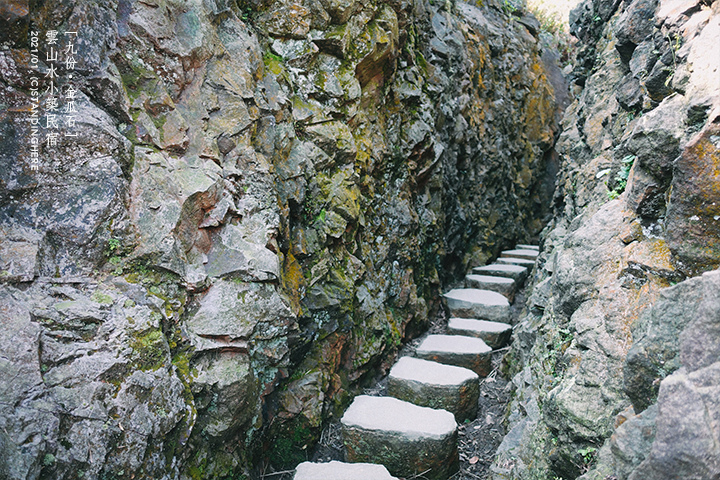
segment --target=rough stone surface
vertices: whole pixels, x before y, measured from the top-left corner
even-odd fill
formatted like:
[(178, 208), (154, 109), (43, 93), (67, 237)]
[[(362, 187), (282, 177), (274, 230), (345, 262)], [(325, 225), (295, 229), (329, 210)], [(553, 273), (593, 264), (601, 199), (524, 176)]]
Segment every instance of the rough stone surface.
[(575, 98), (566, 111), (556, 147), (561, 157), (554, 201), (554, 218), (540, 237), (543, 248), (534, 271), (526, 312), (517, 324), (507, 366), (516, 388), (510, 405), (505, 449), (493, 465), (494, 479), (579, 478), (583, 480), (628, 479), (712, 478), (717, 475), (717, 432), (709, 429), (717, 400), (715, 381), (709, 379), (717, 358), (717, 321), (715, 271), (716, 226), (714, 177), (718, 148), (717, 120), (720, 103), (717, 84), (718, 55), (700, 54), (716, 48), (720, 25), (719, 5), (693, 1), (647, 0), (600, 2), (587, 0), (571, 14), (571, 30), (580, 40), (573, 68)]
[(436, 409), (446, 410), (454, 414), (458, 424), (476, 417), (479, 392), (477, 374), (468, 369), (424, 360), (410, 357), (401, 357), (388, 374), (388, 395), (419, 405)]
[(336, 461), (332, 461), (327, 463), (316, 463), (304, 462), (298, 465), (293, 479), (298, 480), (397, 480), (396, 477), (391, 476), (387, 470), (383, 465), (363, 463), (345, 463)]
[(514, 299), (516, 285), (513, 279), (505, 277), (500, 277), (485, 275), (471, 274), (465, 276), (465, 286), (469, 288), (488, 290), (503, 294), (511, 303)]
[(485, 275), (500, 276), (514, 279), (519, 285), (527, 276), (528, 272), (528, 268), (520, 265), (500, 264), (485, 265), (487, 266), (474, 267), (472, 271), (474, 274)]
[(416, 348), (416, 354), (419, 358), (462, 367), (472, 370), (480, 376), (485, 377), (490, 373), (491, 365), (491, 349), (484, 341), (479, 338), (451, 335), (430, 335)]
[(390, 473), (397, 476), (406, 477), (424, 472), (427, 478), (439, 480), (447, 478), (458, 470), (457, 436), (457, 426), (453, 415), (449, 412), (420, 406), (390, 397), (372, 397), (363, 395), (356, 397), (341, 419), (347, 461), (378, 463), (385, 465)]
[(494, 349), (500, 348), (506, 345), (510, 339), (512, 332), (512, 326), (508, 324), (483, 320), (459, 318), (450, 318), (448, 322), (448, 333), (452, 335), (463, 335), (481, 338), (489, 346)]
[[(0, 341), (9, 359), (0, 386), (2, 466), (13, 480), (127, 477), (173, 479), (249, 477), (260, 463), (286, 470), (295, 466), (318, 439), (325, 419), (338, 415), (365, 379), (376, 374), (404, 342), (420, 334), (440, 306), (439, 293), (465, 273), (468, 265), (486, 263), (498, 245), (538, 236), (548, 211), (552, 173), (545, 155), (557, 134), (557, 104), (550, 78), (560, 75), (537, 38), (526, 32), (538, 26), (527, 17), (522, 24), (495, 0), (480, 6), (454, 2), (358, 1), (79, 1), (2, 3), (0, 17), (0, 290), (7, 305)], [(32, 163), (33, 79), (39, 77), (39, 162)], [(58, 137), (46, 120), (53, 103), (46, 92), (52, 67), (58, 75)], [(69, 38), (62, 31), (77, 31), (72, 81), (63, 58)], [(52, 66), (48, 33), (57, 29), (59, 60)], [(30, 27), (39, 33), (36, 64), (29, 43)], [(67, 103), (70, 87), (77, 91), (74, 104)]]
[(465, 289), (454, 289), (443, 295), (444, 300), (451, 315), (466, 318), (476, 318), (485, 319), (493, 321), (505, 322), (509, 320), (510, 316), (510, 309), (508, 299), (501, 294), (487, 290), (467, 288)]

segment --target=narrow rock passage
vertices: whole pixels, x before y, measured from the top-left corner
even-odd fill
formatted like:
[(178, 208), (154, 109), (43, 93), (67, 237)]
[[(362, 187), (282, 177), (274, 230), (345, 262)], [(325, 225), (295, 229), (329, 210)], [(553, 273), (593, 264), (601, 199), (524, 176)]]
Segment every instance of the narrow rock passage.
[[(297, 480), (329, 480), (327, 462), (333, 460), (332, 479), (355, 479), (359, 463), (384, 465), (388, 471), (381, 478), (422, 478), (430, 480), (464, 480), (488, 478), (490, 466), (504, 433), (501, 423), (510, 392), (508, 381), (498, 373), (511, 335), (512, 328), (524, 300), (522, 285), (538, 254), (537, 246), (522, 245), (515, 249), (502, 252), (499, 263), (476, 268), (465, 279), (465, 288), (456, 288), (443, 295), (448, 318), (441, 312), (429, 332), (404, 348), (388, 376), (374, 388), (357, 397), (340, 420), (327, 428), (311, 462), (302, 463), (293, 478)], [(521, 265), (510, 263), (518, 260)]]

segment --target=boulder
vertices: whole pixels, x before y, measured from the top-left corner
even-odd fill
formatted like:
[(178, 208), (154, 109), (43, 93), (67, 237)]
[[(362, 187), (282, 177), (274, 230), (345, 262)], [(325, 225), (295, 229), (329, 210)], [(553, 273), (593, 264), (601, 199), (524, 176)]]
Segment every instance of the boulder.
[(662, 381), (658, 398), (658, 410), (655, 424), (656, 434), (649, 455), (627, 479), (631, 480), (659, 480), (667, 478), (698, 479), (720, 478), (720, 446), (717, 441), (720, 421), (720, 362), (716, 362), (711, 365), (691, 373), (681, 369)]
[(391, 397), (374, 397), (362, 395), (356, 398), (341, 419), (343, 439), (346, 450), (346, 460), (350, 462), (365, 462), (380, 463), (386, 466), (391, 474), (407, 478), (414, 475), (423, 474), (425, 478), (433, 480), (444, 480), (458, 471), (459, 463), (457, 447), (457, 425), (453, 416), (450, 412), (423, 407)]
[(482, 339), (470, 337), (453, 335), (430, 335), (416, 348), (416, 355), (420, 358), (457, 366), (468, 368), (483, 377), (489, 375), (491, 368), (491, 354), (492, 350)]
[(448, 334), (455, 335), (461, 335), (479, 338), (486, 342), (491, 348), (496, 349), (504, 346), (510, 339), (512, 328), (511, 324), (483, 320), (459, 318), (451, 318), (448, 323)]
[(512, 278), (473, 274), (465, 276), (465, 286), (469, 288), (481, 289), (493, 291), (502, 294), (507, 298), (509, 302), (513, 302), (515, 291), (515, 282)]
[(534, 260), (523, 259), (508, 257), (502, 257), (497, 259), (496, 258), (496, 262), (502, 264), (521, 266), (531, 268), (536, 264)]
[(295, 480), (397, 480), (396, 477), (391, 476), (387, 470), (383, 465), (364, 463), (345, 463), (337, 461), (332, 461), (327, 463), (319, 463), (303, 462), (296, 467), (296, 472), (293, 478)]
[(465, 368), (443, 364), (411, 357), (402, 357), (392, 368), (388, 377), (388, 395), (426, 407), (446, 410), (454, 414), (458, 423), (476, 418), (479, 392), (478, 375), (472, 371)]
[(530, 260), (536, 260), (539, 254), (538, 250), (530, 249), (515, 249), (511, 250), (501, 251), (501, 258), (516, 258)]
[(518, 283), (523, 282), (528, 273), (528, 268), (524, 266), (502, 263), (498, 264), (487, 265), (486, 266), (474, 267), (472, 271), (475, 274), (497, 276), (511, 278)]
[(510, 306), (508, 300), (501, 294), (487, 290), (475, 289), (454, 289), (443, 295), (443, 297), (452, 316), (467, 318), (477, 318), (503, 322), (509, 321), (510, 315)]

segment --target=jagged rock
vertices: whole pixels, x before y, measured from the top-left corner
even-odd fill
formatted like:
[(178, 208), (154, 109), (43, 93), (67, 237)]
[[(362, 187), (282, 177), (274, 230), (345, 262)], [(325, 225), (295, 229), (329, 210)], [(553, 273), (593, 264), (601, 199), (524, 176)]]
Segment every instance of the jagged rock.
[(346, 459), (351, 462), (366, 462), (384, 464), (392, 475), (407, 477), (421, 473), (429, 479), (437, 480), (446, 479), (458, 470), (457, 435), (457, 426), (453, 415), (446, 411), (422, 407), (390, 397), (373, 397), (363, 395), (356, 397), (341, 419), (344, 445), (346, 449)]
[(691, 272), (699, 272), (720, 265), (720, 228), (718, 220), (720, 216), (720, 195), (715, 187), (720, 180), (718, 171), (720, 144), (720, 127), (710, 126), (686, 146), (682, 154), (674, 163), (672, 186), (666, 219), (666, 229), (669, 248), (683, 263), (687, 264)]
[[(0, 105), (0, 279), (31, 311), (17, 314), (29, 335), (9, 329), (0, 338), (10, 352), (36, 352), (17, 373), (14, 362), (7, 378), (22, 377), (8, 402), (19, 407), (2, 413), (1, 446), (11, 479), (94, 477), (190, 478), (200, 472), (208, 478), (249, 476), (255, 456), (248, 445), (271, 444), (273, 465), (303, 459), (325, 418), (406, 339), (418, 333), (438, 306), (437, 291), (470, 262), (489, 259), (497, 244), (538, 236), (551, 195), (537, 186), (553, 179), (545, 155), (555, 134), (556, 102), (548, 77), (559, 72), (525, 28), (506, 29), (510, 14), (491, 5), (429, 3), (336, 1), (148, 2), (70, 2), (0, 18)], [(43, 148), (38, 172), (30, 162), (32, 77), (47, 73), (45, 32), (58, 28), (79, 30), (73, 82), (78, 91), (75, 137), (61, 138), (57, 148)], [(39, 71), (31, 67), (26, 31), (31, 20), (40, 27)], [(58, 84), (66, 90), (71, 80), (65, 75)], [(41, 77), (41, 96), (49, 83)], [(531, 18), (521, 24), (537, 29)]]
[(678, 478), (713, 478), (720, 475), (720, 446), (712, 439), (717, 438), (716, 426), (720, 420), (719, 416), (720, 396), (720, 362), (716, 362), (690, 373), (681, 369), (661, 382), (658, 398), (657, 417), (655, 423), (656, 432), (649, 455), (628, 477), (629, 480), (657, 480), (668, 478), (669, 472)]
[(643, 91), (639, 81), (630, 74), (629, 74), (624, 77), (622, 84), (618, 85), (618, 90), (616, 96), (617, 100), (622, 107), (627, 110), (635, 110), (641, 107), (643, 102)]
[(634, 0), (620, 17), (614, 26), (614, 30), (617, 40), (615, 47), (623, 60), (627, 63), (630, 59), (635, 48), (652, 33), (654, 15), (659, 0)]
[[(632, 167), (637, 173), (628, 182), (628, 192), (626, 200), (628, 206), (644, 217), (656, 218), (665, 212), (665, 193), (670, 183), (670, 173), (673, 162), (680, 152), (679, 145), (683, 127), (683, 111), (679, 108), (682, 103), (680, 98), (667, 98), (661, 105), (641, 118), (625, 142), (628, 151), (637, 156)], [(637, 172), (638, 168), (643, 172)]]
[(203, 357), (197, 362), (198, 374), (193, 383), (192, 390), (198, 406), (202, 408), (209, 407), (202, 415), (200, 424), (203, 434), (212, 437), (221, 437), (226, 436), (252, 419), (258, 412), (259, 407), (257, 397), (259, 390), (259, 383), (252, 370), (248, 355), (243, 353), (230, 351), (213, 358), (207, 356)]
[(515, 282), (512, 278), (484, 275), (470, 274), (465, 277), (465, 287), (470, 288), (488, 290), (500, 293), (506, 297), (510, 303), (513, 301), (515, 292)]
[(383, 465), (363, 463), (344, 463), (336, 461), (332, 461), (327, 463), (318, 463), (304, 462), (298, 465), (293, 480), (300, 480), (397, 480), (397, 478), (392, 476)]
[(387, 388), (390, 396), (422, 406), (446, 410), (454, 414), (457, 423), (475, 419), (479, 393), (478, 382), (478, 375), (472, 371), (465, 368), (442, 364), (411, 357), (401, 357), (389, 372)]
[(528, 273), (528, 268), (524, 266), (508, 264), (491, 264), (491, 265), (476, 267), (473, 268), (473, 273), (483, 275), (487, 275), (500, 276), (514, 279), (518, 284), (524, 281)]
[(653, 405), (635, 416), (631, 406), (632, 415), (626, 415), (626, 420), (617, 427), (611, 439), (611, 447), (618, 478), (627, 479), (628, 475), (646, 458), (650, 452), (656, 431), (657, 405)]
[(448, 321), (448, 334), (455, 335), (462, 335), (480, 338), (489, 346), (493, 349), (501, 348), (507, 344), (512, 333), (512, 326), (506, 323), (495, 322), (483, 320), (460, 318), (450, 318)]
[(39, 274), (38, 261), (38, 254), (41, 237), (39, 233), (33, 229), (23, 227), (19, 225), (0, 225), (0, 235), (4, 240), (0, 246), (0, 282), (30, 282)]
[(645, 313), (637, 326), (637, 339), (628, 353), (624, 368), (625, 390), (638, 412), (643, 410), (655, 402), (660, 382), (664, 377), (682, 365), (691, 371), (709, 366), (719, 352), (717, 344), (719, 333), (713, 319), (717, 317), (720, 304), (717, 294), (720, 282), (720, 271), (716, 270), (688, 280), (661, 292), (660, 297), (650, 310)]
[(415, 354), (419, 358), (462, 367), (472, 370), (480, 376), (485, 378), (491, 371), (491, 348), (480, 338), (452, 335), (429, 335), (417, 348)]
[(508, 300), (501, 294), (487, 290), (473, 289), (468, 288), (464, 289), (454, 289), (443, 295), (443, 296), (451, 315), (459, 317), (470, 318), (477, 318), (503, 322), (509, 320), (510, 316), (510, 308)]
[(262, 20), (268, 30), (268, 32), (275, 36), (299, 39), (305, 38), (310, 30), (312, 14), (309, 9), (298, 3), (284, 2), (274, 2), (272, 9), (265, 14)]
[[(198, 310), (184, 322), (196, 351), (216, 350), (248, 353), (250, 340), (257, 337), (265, 339), (280, 338), (288, 333), (288, 329), (294, 318), (293, 314), (277, 293), (275, 287), (269, 284), (228, 281), (217, 281), (200, 300)], [(283, 353), (276, 354), (282, 358)]]

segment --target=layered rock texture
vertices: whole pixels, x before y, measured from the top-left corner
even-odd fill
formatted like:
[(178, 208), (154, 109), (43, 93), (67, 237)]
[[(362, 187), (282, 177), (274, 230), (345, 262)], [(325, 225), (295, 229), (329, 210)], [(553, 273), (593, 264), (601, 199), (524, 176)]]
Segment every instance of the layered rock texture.
[(572, 30), (581, 40), (574, 72), (577, 97), (567, 110), (557, 147), (561, 160), (554, 218), (542, 235), (543, 246), (524, 320), (516, 327), (515, 340), (507, 365), (516, 389), (508, 420), (509, 429), (494, 466), (494, 479), (708, 479), (720, 476), (718, 414), (720, 399), (717, 376), (720, 323), (718, 290), (720, 195), (720, 57), (715, 53), (720, 37), (720, 2), (636, 0), (611, 2), (585, 1), (572, 13)]
[[(544, 157), (554, 140), (557, 110), (548, 53), (541, 50), (535, 21), (495, 0), (478, 5), (434, 1), (299, 1), (51, 0), (40, 2), (6, 1), (0, 9), (0, 340), (0, 479), (149, 478), (159, 479), (244, 478), (261, 465), (295, 466), (317, 439), (326, 418), (339, 413), (359, 387), (386, 365), (401, 343), (424, 329), (442, 287), (518, 240), (529, 240), (541, 230), (550, 199), (552, 166)], [(75, 89), (75, 126), (60, 124), (55, 146), (49, 140), (47, 87), (54, 67), (64, 106), (70, 89)], [(42, 141), (37, 171), (32, 170), (31, 136)], [(34, 82), (39, 82), (39, 126), (32, 124)], [(62, 61), (72, 38), (77, 63), (71, 72)], [(62, 53), (54, 63), (50, 48)], [(704, 118), (702, 104), (692, 111)]]

